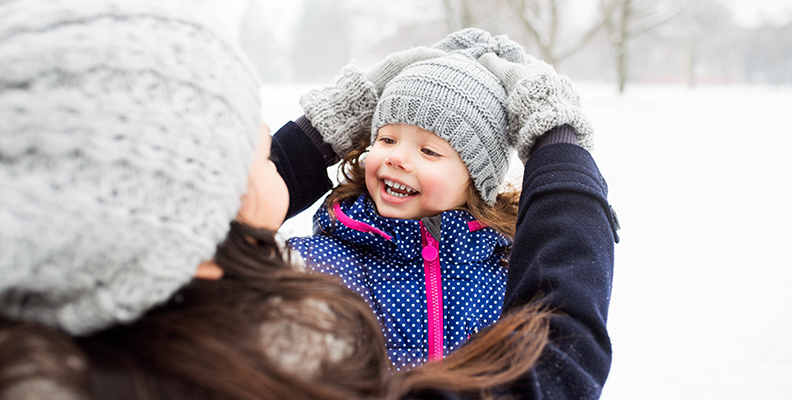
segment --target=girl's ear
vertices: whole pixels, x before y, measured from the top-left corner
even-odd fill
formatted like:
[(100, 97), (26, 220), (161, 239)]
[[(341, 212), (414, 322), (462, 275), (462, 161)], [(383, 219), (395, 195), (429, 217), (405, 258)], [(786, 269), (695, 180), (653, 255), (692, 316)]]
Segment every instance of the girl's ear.
[(224, 271), (213, 261), (203, 261), (198, 267), (194, 276), (196, 279), (209, 280), (218, 280), (222, 278)]

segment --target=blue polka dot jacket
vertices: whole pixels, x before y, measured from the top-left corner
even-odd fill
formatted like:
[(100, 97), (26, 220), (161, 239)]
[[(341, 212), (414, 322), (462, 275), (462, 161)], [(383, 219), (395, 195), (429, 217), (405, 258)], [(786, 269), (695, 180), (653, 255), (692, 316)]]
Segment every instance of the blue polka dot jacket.
[(314, 236), (289, 239), (289, 245), (303, 256), (307, 269), (340, 277), (346, 286), (362, 296), (368, 303), (380, 322), (390, 358), (397, 369), (408, 368), (422, 364), (432, 359), (439, 359), (461, 346), (470, 335), (496, 321), (501, 313), (506, 283), (506, 270), (501, 261), (511, 241), (493, 229), (477, 222), (469, 212), (454, 209), (440, 214), (440, 229), (432, 233), (430, 222), (380, 217), (368, 195), (361, 195), (357, 200), (334, 205), (333, 209), (336, 219), (323, 206), (314, 215)]

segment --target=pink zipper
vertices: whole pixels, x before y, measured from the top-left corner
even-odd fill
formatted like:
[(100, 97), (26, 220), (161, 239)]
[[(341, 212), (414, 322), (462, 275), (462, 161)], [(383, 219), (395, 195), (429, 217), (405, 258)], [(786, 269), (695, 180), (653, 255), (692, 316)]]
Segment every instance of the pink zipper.
[(427, 301), (428, 321), (428, 343), (429, 361), (443, 359), (443, 343), (444, 339), (442, 279), (439, 257), (439, 244), (428, 232), (422, 223), (420, 223), (422, 236), (422, 256), (424, 260), (425, 281)]

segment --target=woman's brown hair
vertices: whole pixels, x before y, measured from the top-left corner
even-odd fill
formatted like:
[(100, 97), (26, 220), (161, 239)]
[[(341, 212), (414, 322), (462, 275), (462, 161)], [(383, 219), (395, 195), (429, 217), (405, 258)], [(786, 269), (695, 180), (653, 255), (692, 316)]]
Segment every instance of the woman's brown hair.
[[(366, 303), (331, 276), (306, 274), (295, 269), (276, 242), (274, 233), (248, 227), (234, 221), (226, 240), (218, 248), (214, 261), (226, 271), (220, 281), (195, 280), (175, 294), (169, 302), (152, 310), (133, 323), (114, 327), (86, 337), (72, 338), (58, 331), (28, 323), (0, 319), (0, 398), (16, 393), (28, 383), (54, 380), (60, 388), (69, 388), (75, 396), (65, 398), (173, 400), (186, 399), (322, 399), (401, 398), (439, 390), (459, 392), (475, 398), (490, 398), (492, 389), (523, 377), (538, 359), (547, 341), (547, 313), (535, 306), (519, 309), (473, 337), (467, 344), (441, 362), (434, 362), (403, 373), (394, 374), (389, 363), (378, 323)], [(303, 326), (313, 331), (347, 339), (341, 349), (342, 357), (320, 357), (317, 373), (309, 377), (301, 376), (301, 368), (290, 370), (272, 349), (289, 350), (302, 344), (298, 336), (284, 345), (283, 336), (265, 334), (261, 327), (271, 325), (288, 327)], [(27, 368), (27, 375), (13, 374), (17, 366), (26, 362), (39, 368)], [(326, 305), (326, 309), (307, 306), (310, 300)], [(300, 334), (300, 330), (287, 329), (286, 333)]]
[[(340, 282), (330, 276), (306, 274), (295, 269), (276, 242), (274, 232), (256, 229), (234, 222), (226, 240), (218, 246), (214, 261), (226, 272), (220, 281), (195, 280), (174, 295), (169, 303), (153, 310), (131, 326), (113, 329), (79, 340), (94, 364), (103, 364), (92, 388), (100, 399), (113, 398), (116, 374), (105, 373), (115, 368), (127, 369), (127, 376), (139, 376), (138, 385), (150, 380), (145, 371), (172, 378), (152, 381), (166, 389), (174, 385), (181, 389), (195, 384), (212, 395), (205, 398), (254, 399), (268, 398), (277, 399), (306, 398), (329, 399), (380, 396), (389, 376), (389, 364), (377, 323), (367, 306), (352, 293), (342, 288)], [(299, 334), (301, 327), (335, 337), (348, 338), (349, 347), (342, 363), (319, 365), (317, 373), (310, 377), (311, 384), (284, 369), (276, 354), (266, 357), (262, 349), (284, 345), (286, 338), (276, 335), (264, 335), (263, 326), (286, 329)], [(327, 304), (331, 318), (304, 302), (309, 299)], [(309, 343), (286, 342), (296, 347)], [(115, 359), (106, 359), (115, 352)]]
[(398, 376), (388, 394), (388, 399), (398, 399), (406, 397), (419, 398), (424, 394), (431, 398), (431, 393), (445, 391), (464, 394), (464, 398), (479, 399), (497, 399), (496, 392), (525, 377), (537, 363), (548, 341), (550, 313), (541, 301), (534, 301), (530, 305), (512, 310), (497, 321), (472, 337), (460, 348), (439, 362), (430, 362), (419, 367), (409, 370)]
[[(296, 269), (276, 242), (274, 233), (233, 222), (227, 239), (218, 246), (214, 261), (226, 272), (220, 281), (194, 280), (175, 294), (167, 303), (150, 311), (134, 323), (114, 327), (74, 341), (89, 366), (86, 381), (87, 391), (93, 399), (169, 399), (341, 399), (383, 397), (391, 379), (390, 367), (378, 323), (365, 302), (331, 276), (307, 274)], [(302, 364), (291, 371), (271, 348), (286, 350), (283, 358), (300, 356), (290, 351), (312, 343), (300, 343), (300, 337), (316, 338), (305, 334), (306, 329), (328, 339), (318, 343), (342, 344), (324, 353), (321, 349), (302, 349), (303, 353), (316, 356), (306, 361), (320, 361), (311, 376), (301, 376)], [(8, 324), (10, 332), (31, 324)], [(3, 359), (0, 363), (0, 373), (5, 371)], [(4, 382), (0, 377), (0, 399)], [(0, 342), (0, 352), (7, 348)], [(343, 354), (333, 358), (333, 352)]]
[[(460, 208), (471, 213), (475, 219), (486, 224), (509, 238), (513, 239), (515, 231), (519, 201), (521, 191), (512, 185), (506, 185), (498, 194), (494, 205), (487, 204), (482, 198), (471, 180), (466, 190), (466, 204)], [(365, 180), (365, 171), (362, 156), (367, 152), (368, 141), (358, 142), (354, 149), (347, 154), (340, 164), (338, 170), (341, 175), (340, 183), (327, 197), (325, 205), (332, 216), (332, 206), (337, 203), (353, 200), (367, 192)]]

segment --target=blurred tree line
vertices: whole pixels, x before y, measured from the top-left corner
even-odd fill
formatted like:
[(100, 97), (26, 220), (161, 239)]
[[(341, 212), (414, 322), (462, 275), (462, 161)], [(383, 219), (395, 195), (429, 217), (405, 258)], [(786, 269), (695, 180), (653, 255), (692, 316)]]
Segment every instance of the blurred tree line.
[(707, 83), (745, 83), (792, 84), (792, 15), (787, 16), (785, 23), (765, 23), (757, 27), (747, 28), (736, 24), (729, 9), (714, 0), (457, 0), (302, 0), (302, 8), (286, 43), (274, 39), (274, 28), (262, 23), (260, 7), (266, 0), (247, 0), (247, 8), (242, 17), (239, 30), (239, 42), (252, 59), (264, 82), (330, 82), (339, 73), (342, 66), (353, 61), (365, 69), (390, 53), (415, 46), (429, 46), (453, 31), (467, 27), (479, 27), (495, 35), (505, 34), (525, 47), (527, 52), (552, 64), (560, 71), (574, 79), (612, 82), (622, 91), (629, 82), (698, 84)]

